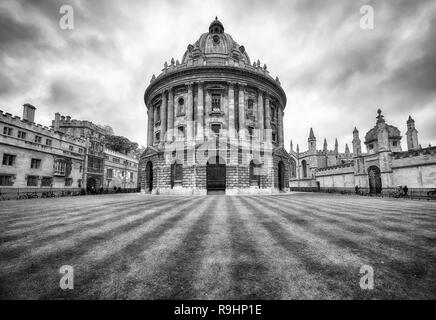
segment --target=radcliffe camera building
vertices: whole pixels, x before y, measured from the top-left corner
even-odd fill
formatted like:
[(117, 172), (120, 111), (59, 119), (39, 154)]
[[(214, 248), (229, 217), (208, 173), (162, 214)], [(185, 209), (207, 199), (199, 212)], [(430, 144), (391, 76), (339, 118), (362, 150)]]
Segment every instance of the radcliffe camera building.
[(209, 32), (203, 33), (194, 44), (189, 44), (181, 61), (172, 59), (170, 63), (165, 63), (161, 74), (152, 77), (151, 81), (144, 94), (144, 101), (147, 108), (148, 118), (147, 148), (141, 159), (142, 181), (143, 192), (162, 194), (204, 194), (217, 191), (227, 194), (270, 193), (289, 189), (289, 175), (292, 159), (284, 148), (283, 123), (283, 116), (286, 103), (286, 96), (278, 79), (271, 76), (265, 64), (261, 65), (260, 61), (252, 62), (244, 46), (239, 44), (228, 34), (224, 32), (224, 26), (217, 18), (210, 24)]

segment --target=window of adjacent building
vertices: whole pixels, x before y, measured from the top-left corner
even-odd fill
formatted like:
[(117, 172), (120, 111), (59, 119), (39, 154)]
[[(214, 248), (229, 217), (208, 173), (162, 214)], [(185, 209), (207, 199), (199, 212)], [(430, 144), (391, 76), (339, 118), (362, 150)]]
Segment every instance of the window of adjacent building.
[(53, 178), (51, 177), (43, 177), (41, 180), (41, 187), (48, 187), (52, 186), (52, 184)]
[(11, 136), (13, 131), (13, 129), (9, 127), (6, 127), (6, 125), (3, 129), (3, 133), (4, 135), (8, 135)]
[(134, 173), (132, 172), (130, 172), (130, 180), (133, 180), (134, 178)]
[(2, 164), (6, 166), (13, 166), (15, 163), (16, 156), (15, 155), (7, 154), (3, 154), (3, 157)]
[(116, 163), (120, 163), (120, 158), (114, 157), (113, 156), (112, 161)]
[(27, 186), (38, 186), (38, 176), (27, 176)]
[(79, 148), (78, 151), (81, 155), (83, 153), (83, 149), (81, 148)]
[(41, 143), (42, 139), (42, 137), (40, 136), (35, 136), (34, 142), (37, 143)]
[(12, 186), (13, 184), (13, 176), (11, 175), (0, 175), (0, 186)]
[(22, 131), (18, 131), (18, 138), (21, 139), (26, 139), (26, 132)]
[(155, 143), (159, 143), (160, 141), (160, 132), (157, 132), (155, 135)]
[(82, 165), (80, 165), (79, 170), (80, 174), (81, 173), (83, 169)]
[(184, 98), (182, 97), (181, 96), (178, 100), (177, 112), (177, 116), (181, 116), (184, 115)]
[(78, 187), (81, 188), (82, 186), (82, 179), (79, 179), (78, 182)]
[(219, 94), (212, 94), (212, 111), (220, 111), (221, 107), (221, 95)]
[(40, 169), (41, 167), (41, 159), (37, 159), (33, 158), (31, 160), (31, 169)]
[(88, 171), (93, 172), (97, 172), (102, 173), (104, 169), (103, 166), (103, 160), (95, 157), (89, 157), (88, 160)]
[(254, 132), (254, 128), (251, 126), (248, 127), (248, 132), (249, 136), (253, 136)]
[(52, 146), (52, 140), (50, 139), (46, 139), (46, 145), (48, 146)]
[(69, 151), (71, 151), (71, 153), (74, 149), (74, 147), (70, 145), (69, 147)]
[(73, 180), (72, 178), (66, 178), (65, 181), (65, 186), (67, 187), (72, 186)]
[(219, 135), (221, 129), (221, 125), (219, 124), (211, 124), (211, 131), (215, 134)]
[(54, 173), (58, 175), (65, 175), (66, 163), (63, 161), (55, 161), (54, 166)]
[(397, 141), (393, 141), (392, 145), (395, 147), (397, 147)]

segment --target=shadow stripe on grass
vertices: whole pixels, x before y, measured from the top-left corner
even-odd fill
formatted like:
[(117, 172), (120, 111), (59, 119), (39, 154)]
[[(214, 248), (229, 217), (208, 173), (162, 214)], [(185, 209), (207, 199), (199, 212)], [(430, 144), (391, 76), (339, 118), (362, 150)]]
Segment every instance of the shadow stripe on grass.
[[(59, 213), (58, 217), (52, 222), (59, 221), (63, 221), (59, 223), (49, 224), (44, 226), (44, 223), (41, 223), (42, 227), (35, 227), (30, 230), (26, 229), (27, 230), (16, 235), (10, 235), (0, 236), (0, 245), (9, 242), (20, 239), (27, 236), (35, 234), (35, 232), (41, 233), (49, 231), (61, 227), (78, 223), (86, 223), (89, 221), (97, 219), (101, 216), (112, 216), (112, 213), (116, 214), (113, 210), (123, 209), (119, 211), (130, 210), (127, 212), (131, 212), (130, 208), (136, 208), (140, 205), (137, 201), (133, 201), (125, 204), (122, 203), (114, 207), (113, 206), (99, 207), (98, 210), (92, 209), (86, 210), (77, 215), (72, 216), (68, 216), (68, 219), (60, 216), (64, 213)], [(113, 219), (108, 217), (101, 220), (92, 224), (98, 225), (99, 222), (103, 222), (109, 219)], [(159, 203), (164, 201), (160, 200), (147, 205), (155, 205)], [(64, 235), (70, 231), (62, 234)]]
[[(116, 212), (109, 217), (104, 219), (101, 219), (95, 222), (87, 224), (80, 224), (84, 221), (79, 221), (79, 225), (73, 226), (73, 229), (64, 232), (42, 237), (34, 240), (32, 243), (22, 246), (10, 249), (0, 250), (1, 255), (9, 259), (13, 259), (17, 258), (22, 255), (25, 255), (27, 249), (30, 253), (30, 251), (35, 248), (35, 242), (37, 243), (38, 247), (42, 247), (56, 241), (61, 240), (74, 235), (79, 235), (84, 232), (91, 230), (99, 226), (104, 227), (106, 224), (118, 221), (129, 216), (140, 208), (141, 204), (136, 204), (135, 206), (131, 206), (127, 211), (121, 214), (117, 214)], [(167, 203), (152, 209), (154, 210), (158, 209), (163, 211), (171, 207), (175, 204), (182, 203), (186, 202), (186, 198), (185, 200), (180, 200), (175, 203), (169, 204)], [(129, 223), (133, 223), (136, 221), (143, 219), (138, 217), (138, 218)], [(145, 216), (145, 218), (149, 216)]]
[[(235, 198), (228, 197), (226, 205), (226, 209), (228, 212), (228, 225), (231, 243), (232, 257), (232, 261), (230, 265), (231, 283), (231, 288), (232, 296), (225, 298), (232, 299), (279, 299), (281, 296), (281, 286), (273, 277), (269, 272), (268, 263), (262, 253), (257, 247), (262, 244), (256, 242), (234, 205)], [(244, 256), (248, 256), (248, 259), (240, 260)]]
[(204, 296), (200, 296), (195, 287), (196, 277), (200, 268), (204, 250), (206, 246), (205, 241), (209, 233), (212, 217), (217, 212), (212, 209), (216, 209), (218, 198), (215, 197), (201, 213), (179, 244), (162, 264), (162, 269), (155, 277), (160, 279), (160, 286), (151, 289), (151, 299), (186, 299), (205, 298)]
[[(25, 261), (26, 266), (17, 265), (18, 271), (14, 271), (8, 276), (19, 277), (17, 278), (24, 277), (29, 274), (37, 273), (48, 265), (53, 264), (54, 261), (61, 261), (62, 264), (68, 264), (67, 262), (71, 260), (75, 257), (86, 253), (91, 247), (107, 241), (112, 238), (120, 234), (125, 233), (143, 224), (156, 218), (168, 209), (168, 206), (157, 211), (114, 228), (91, 236), (79, 241), (72, 247), (65, 249), (61, 249), (51, 253), (38, 256), (29, 262)], [(186, 203), (190, 201), (189, 199), (185, 199), (183, 203)]]
[[(378, 236), (364, 244), (349, 238), (340, 233), (327, 232), (320, 227), (316, 227), (313, 225), (309, 225), (304, 228), (315, 237), (324, 239), (333, 245), (350, 250), (355, 254), (361, 258), (363, 263), (371, 265), (376, 272), (377, 279), (375, 290), (370, 291), (356, 290), (353, 298), (407, 298), (411, 296), (425, 298), (436, 297), (435, 282), (430, 290), (426, 285), (431, 283), (432, 276), (428, 272), (432, 270), (430, 266), (436, 264), (436, 260), (434, 256), (430, 256), (428, 251), (421, 247), (413, 247), (403, 241), (393, 240)], [(406, 251), (410, 257), (408, 261), (396, 259), (387, 253), (383, 253), (380, 248), (388, 243), (390, 243), (390, 247), (394, 247), (398, 250)], [(279, 211), (275, 211), (284, 218), (287, 219), (287, 215)], [(402, 290), (405, 286), (410, 290), (408, 294)], [(268, 207), (264, 202), (261, 205)]]
[[(70, 203), (72, 199), (66, 198), (60, 198), (55, 202), (51, 202), (47, 203), (44, 207), (34, 207), (30, 209), (28, 207), (32, 203), (26, 203), (26, 206), (20, 206), (23, 208), (17, 208), (5, 216), (0, 218), (0, 223), (11, 223), (24, 221), (29, 219), (34, 220), (39, 220), (42, 218), (49, 218), (56, 215), (60, 210), (65, 209), (65, 207), (63, 208), (56, 207), (51, 209), (47, 209), (47, 206), (52, 205), (60, 206), (62, 204), (67, 204), (68, 211), (73, 211), (78, 209), (82, 210), (87, 209), (91, 209), (101, 205), (101, 202), (93, 201), (85, 201), (89, 199), (73, 198), (76, 200), (74, 203)], [(123, 204), (127, 202), (124, 200), (120, 200), (116, 201), (110, 201), (104, 205), (114, 205)], [(38, 214), (36, 210), (44, 210), (44, 214)], [(139, 202), (136, 200), (131, 200), (130, 203)], [(85, 203), (75, 204), (81, 200)], [(17, 212), (25, 212), (23, 213), (15, 213)], [(13, 217), (9, 216), (13, 215)]]
[(276, 242), (293, 256), (297, 259), (308, 274), (314, 275), (318, 278), (320, 283), (322, 283), (340, 297), (347, 298), (357, 298), (361, 297), (361, 290), (359, 286), (359, 269), (351, 268), (346, 266), (329, 264), (314, 258), (314, 254), (311, 249), (311, 246), (304, 240), (294, 236), (277, 221), (275, 220), (273, 215), (269, 215), (263, 212), (262, 205), (256, 198), (249, 202), (245, 199), (241, 199), (253, 215)]
[(128, 271), (133, 258), (133, 262), (139, 254), (147, 250), (158, 241), (160, 237), (173, 228), (189, 214), (200, 202), (205, 200), (205, 198), (192, 200), (188, 198), (185, 202), (192, 202), (188, 207), (180, 206), (181, 210), (168, 218), (151, 230), (143, 234), (132, 242), (126, 245), (122, 250), (112, 254), (101, 261), (88, 266), (86, 266), (86, 270), (78, 270), (75, 280), (75, 289), (69, 292), (58, 289), (57, 283), (52, 284), (54, 288), (41, 296), (45, 299), (61, 298), (68, 299), (101, 299), (106, 298), (127, 299), (126, 288), (116, 288), (117, 295), (108, 297), (102, 293), (91, 293), (102, 282), (107, 282), (112, 276), (116, 276)]

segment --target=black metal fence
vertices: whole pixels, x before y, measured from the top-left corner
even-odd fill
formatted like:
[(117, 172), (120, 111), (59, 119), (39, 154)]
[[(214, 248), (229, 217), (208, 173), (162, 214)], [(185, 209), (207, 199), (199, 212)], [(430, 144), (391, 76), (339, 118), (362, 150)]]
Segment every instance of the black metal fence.
[(83, 188), (53, 188), (49, 187), (33, 188), (20, 188), (0, 187), (0, 200), (18, 200), (23, 199), (46, 198), (56, 197), (75, 196), (80, 196), (98, 194), (130, 193), (136, 193), (140, 192), (140, 187), (136, 188), (102, 188), (94, 190), (87, 190)]
[(381, 197), (405, 198), (410, 199), (415, 199), (436, 200), (436, 189), (424, 188), (409, 188), (406, 195), (403, 189), (396, 188), (384, 188), (380, 194), (375, 194), (370, 192), (369, 188), (360, 188), (356, 191), (353, 187), (344, 188), (337, 187), (327, 188), (319, 187), (321, 188), (313, 187), (291, 187), (289, 191), (310, 192), (332, 193), (341, 194), (352, 194), (364, 196)]

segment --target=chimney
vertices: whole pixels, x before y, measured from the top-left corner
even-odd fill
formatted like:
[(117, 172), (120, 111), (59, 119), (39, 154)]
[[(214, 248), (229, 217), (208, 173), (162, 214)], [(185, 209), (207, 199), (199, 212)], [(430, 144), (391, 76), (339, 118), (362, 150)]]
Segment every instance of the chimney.
[(67, 116), (66, 119), (67, 122), (70, 122), (71, 120), (71, 116)]
[(55, 114), (54, 129), (55, 131), (59, 131), (60, 127), (60, 113), (58, 112), (56, 113)]
[(23, 120), (32, 123), (34, 123), (34, 120), (36, 107), (30, 104), (24, 104), (23, 107)]

